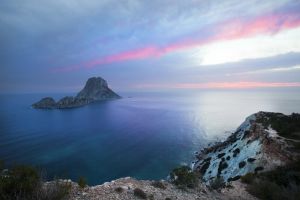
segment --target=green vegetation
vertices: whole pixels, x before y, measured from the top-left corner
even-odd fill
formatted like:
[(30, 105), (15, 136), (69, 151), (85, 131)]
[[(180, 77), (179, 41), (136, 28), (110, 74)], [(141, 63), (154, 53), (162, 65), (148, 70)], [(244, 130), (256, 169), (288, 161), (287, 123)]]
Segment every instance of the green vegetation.
[(241, 180), (243, 183), (250, 184), (254, 181), (255, 177), (254, 173), (247, 173), (247, 174), (241, 177)]
[(268, 127), (270, 124), (272, 128), (277, 131), (279, 135), (287, 138), (294, 139), (300, 139), (300, 114), (294, 113), (290, 115), (284, 115), (280, 113), (266, 113), (266, 117), (261, 117), (263, 118), (258, 119), (258, 122), (262, 123), (265, 128), (269, 128)]
[(194, 172), (187, 166), (182, 166), (177, 168), (176, 168), (172, 171), (170, 175), (171, 181), (173, 183), (180, 188), (195, 188), (198, 184), (200, 175), (195, 172)]
[(246, 175), (241, 178), (242, 182), (247, 183), (247, 191), (253, 195), (261, 199), (266, 200), (282, 200), (280, 199), (294, 200), (299, 199), (300, 193), (300, 161), (294, 163), (287, 166), (283, 166), (271, 171), (265, 172), (260, 173), (255, 175), (250, 173)]
[(218, 177), (214, 179), (209, 183), (211, 184), (209, 184), (211, 189), (216, 190), (218, 190), (225, 187), (226, 185), (224, 179), (222, 177)]
[(59, 200), (67, 198), (71, 187), (70, 183), (59, 181), (55, 181), (46, 185), (45, 186), (43, 182), (39, 171), (35, 168), (28, 166), (21, 165), (17, 165), (8, 170), (1, 170), (0, 177), (0, 199), (7, 199), (7, 200), (11, 199), (34, 200)]
[(155, 200), (154, 196), (155, 195), (151, 194), (149, 196), (148, 194), (148, 199), (151, 200)]
[[(40, 200), (61, 200), (68, 199), (71, 189), (71, 183), (58, 180), (54, 180), (51, 184), (49, 184), (41, 190), (41, 192), (38, 198)], [(33, 199), (35, 199), (34, 197)]]
[(115, 188), (115, 191), (118, 193), (122, 193), (123, 192), (123, 188), (122, 187), (119, 187)]
[(78, 180), (78, 183), (79, 187), (83, 189), (84, 188), (87, 186), (87, 182), (85, 178), (84, 177), (80, 177)]
[(4, 168), (4, 161), (0, 160), (0, 173)]
[(140, 198), (143, 199), (147, 199), (147, 194), (142, 190), (138, 188), (135, 188), (134, 190), (134, 194), (135, 196)]
[(166, 189), (166, 187), (163, 182), (159, 181), (155, 181), (151, 183), (152, 186), (158, 188), (162, 189)]

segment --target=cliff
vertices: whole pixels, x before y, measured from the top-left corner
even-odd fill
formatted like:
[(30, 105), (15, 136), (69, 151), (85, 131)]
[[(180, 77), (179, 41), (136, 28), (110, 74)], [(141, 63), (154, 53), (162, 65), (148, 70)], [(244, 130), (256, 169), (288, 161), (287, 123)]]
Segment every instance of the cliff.
[(240, 177), (249, 173), (256, 173), (264, 171), (269, 171), (275, 169), (280, 166), (284, 166), (299, 160), (299, 151), (296, 150), (296, 146), (299, 145), (300, 131), (300, 114), (285, 115), (280, 113), (259, 112), (248, 117), (226, 141), (214, 144), (213, 146), (202, 149), (199, 153), (196, 153), (196, 159), (192, 163), (193, 170), (200, 173), (202, 177), (202, 180), (208, 184), (219, 176), (226, 182), (228, 182), (239, 179)]
[(91, 77), (93, 78), (89, 78), (85, 85), (85, 87), (75, 96), (77, 97), (67, 96), (65, 97), (56, 102), (53, 98), (49, 97), (44, 98), (37, 102), (32, 105), (33, 108), (40, 109), (56, 109), (71, 108), (83, 106), (97, 101), (116, 99), (121, 98), (121, 97), (109, 88), (107, 83), (106, 80), (105, 80), (100, 77)]

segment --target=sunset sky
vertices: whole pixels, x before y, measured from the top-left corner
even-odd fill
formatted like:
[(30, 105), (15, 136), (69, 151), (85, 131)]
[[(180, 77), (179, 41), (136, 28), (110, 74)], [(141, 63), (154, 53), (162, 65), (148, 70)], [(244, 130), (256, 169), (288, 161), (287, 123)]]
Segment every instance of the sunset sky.
[(77, 0), (57, 0), (53, 1), (35, 0), (0, 0), (0, 92), (74, 92), (79, 90), (90, 76), (101, 76), (109, 82), (110, 86), (118, 91), (174, 89), (211, 89), (286, 88), (300, 88), (300, 0), (250, 0), (246, 1), (234, 0), (192, 0), (188, 1), (164, 0), (139, 1), (135, 0), (91, 0), (87, 1)]

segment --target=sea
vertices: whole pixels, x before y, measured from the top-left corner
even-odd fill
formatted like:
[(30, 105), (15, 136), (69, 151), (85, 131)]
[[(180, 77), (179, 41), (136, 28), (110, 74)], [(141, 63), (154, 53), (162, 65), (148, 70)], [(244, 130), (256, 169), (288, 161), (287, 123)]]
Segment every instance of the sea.
[(144, 92), (120, 92), (122, 99), (94, 103), (80, 108), (56, 110), (39, 110), (31, 108), (31, 104), (46, 96), (52, 96), (58, 99), (67, 94), (0, 94), (0, 160), (4, 161), (7, 167), (17, 164), (26, 164), (34, 166), (42, 170), (46, 179), (65, 178), (75, 181), (80, 177), (85, 177), (89, 185), (96, 185), (119, 178), (129, 176), (138, 179), (149, 179), (154, 180), (165, 179), (171, 170), (182, 165), (189, 165), (194, 158), (194, 153), (211, 143), (224, 140), (242, 123), (247, 116), (259, 111), (281, 112), (287, 114), (294, 112), (300, 112), (300, 90), (268, 90), (219, 90)]

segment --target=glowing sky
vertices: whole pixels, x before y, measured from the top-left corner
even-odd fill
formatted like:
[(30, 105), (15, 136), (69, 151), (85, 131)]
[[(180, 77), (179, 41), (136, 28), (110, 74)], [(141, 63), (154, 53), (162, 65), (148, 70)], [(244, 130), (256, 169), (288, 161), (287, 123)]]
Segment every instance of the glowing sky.
[(164, 0), (143, 1), (95, 0), (84, 1), (76, 0), (60, 0), (52, 1), (32, 0), (22, 1), (0, 0), (0, 92), (74, 92), (81, 88), (87, 78), (93, 76), (101, 76), (109, 81), (110, 85), (120, 91), (132, 90), (165, 89), (198, 89), (209, 88), (228, 89), (269, 88), (300, 88), (300, 0), (268, 0), (264, 1), (254, 0), (245, 1), (233, 0), (192, 0), (188, 1)]

